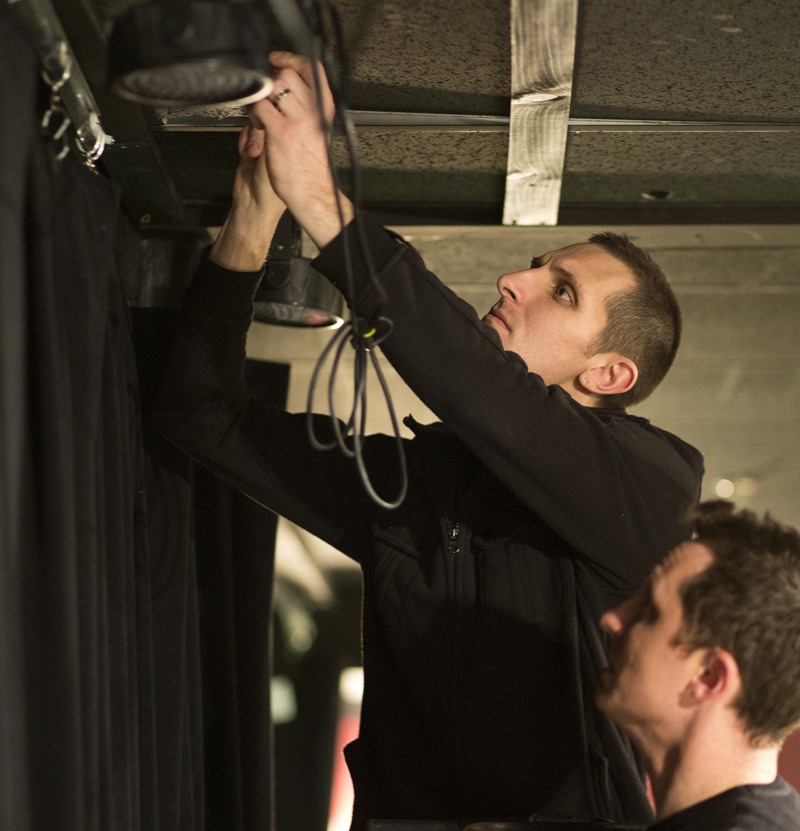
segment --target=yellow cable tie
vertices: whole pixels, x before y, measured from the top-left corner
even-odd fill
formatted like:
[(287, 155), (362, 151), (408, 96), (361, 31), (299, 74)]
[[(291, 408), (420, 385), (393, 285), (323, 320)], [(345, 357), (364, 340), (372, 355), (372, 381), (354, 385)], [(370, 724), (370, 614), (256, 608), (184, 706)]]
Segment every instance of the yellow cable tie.
[(371, 330), (363, 335), (364, 338), (369, 338), (373, 336), (376, 332), (376, 328), (372, 328)]

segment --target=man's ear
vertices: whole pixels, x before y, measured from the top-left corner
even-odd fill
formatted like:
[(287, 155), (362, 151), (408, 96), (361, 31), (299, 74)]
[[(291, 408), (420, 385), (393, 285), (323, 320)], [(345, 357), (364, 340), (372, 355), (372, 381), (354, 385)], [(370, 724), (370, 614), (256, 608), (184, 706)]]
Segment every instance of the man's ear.
[(732, 703), (737, 697), (741, 689), (741, 678), (736, 660), (728, 651), (719, 648), (708, 650), (704, 658), (698, 675), (691, 686), (693, 700), (700, 702), (717, 698), (727, 704)]
[(590, 364), (578, 377), (578, 381), (586, 391), (598, 396), (603, 396), (619, 394), (626, 392), (632, 388), (638, 379), (638, 369), (632, 360), (617, 353), (596, 354), (590, 359)]

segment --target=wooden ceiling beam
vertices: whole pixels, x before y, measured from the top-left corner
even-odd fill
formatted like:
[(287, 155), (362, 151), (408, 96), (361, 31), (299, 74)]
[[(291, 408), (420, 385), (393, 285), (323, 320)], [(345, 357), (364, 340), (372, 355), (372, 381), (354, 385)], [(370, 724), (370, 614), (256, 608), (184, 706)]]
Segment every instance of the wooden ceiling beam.
[(577, 25), (578, 0), (511, 0), (512, 91), (508, 161), (503, 220), (504, 225), (555, 225), (557, 221), (568, 128)]

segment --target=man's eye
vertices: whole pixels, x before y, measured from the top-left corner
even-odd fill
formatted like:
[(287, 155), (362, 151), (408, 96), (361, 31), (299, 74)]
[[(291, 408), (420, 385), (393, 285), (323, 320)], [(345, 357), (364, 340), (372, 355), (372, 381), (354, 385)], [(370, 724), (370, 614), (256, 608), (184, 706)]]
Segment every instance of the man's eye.
[(554, 293), (556, 297), (565, 300), (572, 302), (573, 298), (570, 289), (566, 285), (562, 285), (557, 287)]

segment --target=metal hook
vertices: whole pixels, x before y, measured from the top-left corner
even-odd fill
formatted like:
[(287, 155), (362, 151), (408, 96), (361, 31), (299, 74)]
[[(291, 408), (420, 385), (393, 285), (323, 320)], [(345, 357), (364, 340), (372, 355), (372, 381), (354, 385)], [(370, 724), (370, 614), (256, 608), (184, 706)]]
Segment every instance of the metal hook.
[(70, 78), (72, 73), (72, 60), (66, 41), (59, 41), (54, 50), (55, 54), (55, 59), (58, 63), (61, 69), (61, 75), (55, 82), (50, 76), (46, 68), (42, 68), (42, 76), (50, 88), (53, 94), (57, 93), (67, 82)]
[(53, 140), (56, 141), (61, 140), (70, 124), (72, 123), (68, 115), (64, 112), (63, 120), (61, 124), (52, 136)]
[(41, 122), (41, 127), (44, 129), (48, 129), (51, 120), (54, 115), (61, 114), (65, 119), (67, 118), (65, 109), (61, 104), (61, 100), (56, 94), (50, 97), (50, 105), (46, 112), (43, 115)]
[(64, 142), (63, 140), (62, 148), (56, 156), (56, 160), (59, 161), (63, 160), (69, 153), (70, 149), (68, 142), (68, 137), (65, 137)]
[(95, 139), (92, 149), (87, 151), (81, 141), (80, 148), (87, 162), (90, 166), (101, 157), (106, 145), (114, 143), (114, 139), (103, 131), (99, 118), (94, 112), (89, 115), (89, 122), (90, 128)]
[(54, 115), (60, 115), (62, 120), (56, 129), (50, 133), (50, 138), (54, 141), (60, 141), (63, 146), (55, 158), (59, 161), (66, 157), (70, 149), (67, 131), (72, 122), (66, 111), (62, 105), (59, 96), (54, 93), (51, 97), (49, 109), (44, 114), (41, 123), (41, 127), (46, 130), (49, 128), (52, 119)]
[(49, 128), (52, 117), (57, 114), (60, 114), (67, 123), (69, 123), (69, 119), (59, 97), (55, 95), (50, 97), (50, 105), (46, 112), (43, 115), (41, 122), (41, 126), (44, 130)]
[(53, 141), (61, 141), (62, 147), (56, 157), (56, 161), (61, 161), (67, 156), (70, 151), (70, 136), (67, 132), (68, 127), (73, 123), (66, 111), (64, 113), (64, 119), (62, 123), (53, 135)]

